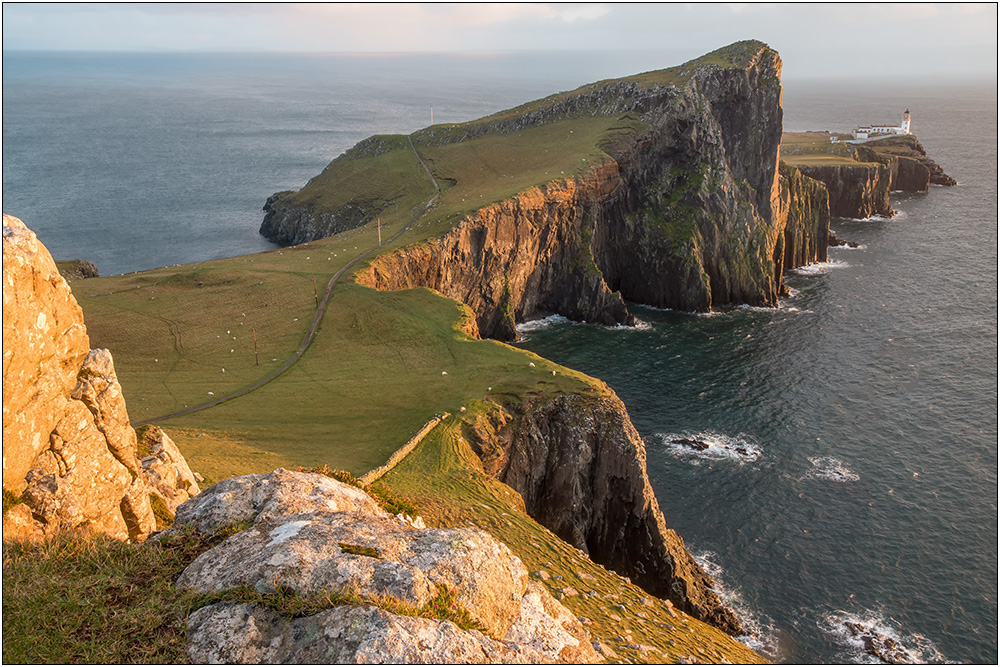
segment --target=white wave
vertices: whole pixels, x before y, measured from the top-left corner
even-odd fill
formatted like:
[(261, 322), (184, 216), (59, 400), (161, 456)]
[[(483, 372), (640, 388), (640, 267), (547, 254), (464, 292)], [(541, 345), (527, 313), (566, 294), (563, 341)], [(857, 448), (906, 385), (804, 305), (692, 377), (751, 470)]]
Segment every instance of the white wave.
[(516, 329), (518, 333), (526, 333), (543, 330), (559, 324), (573, 323), (572, 321), (561, 315), (555, 314), (542, 319), (527, 321), (516, 325)]
[(663, 434), (659, 435), (668, 452), (677, 457), (713, 460), (732, 460), (742, 464), (756, 461), (763, 455), (760, 447), (743, 434), (738, 437), (733, 437), (711, 431), (704, 431), (697, 433)]
[(792, 269), (792, 272), (804, 276), (810, 276), (826, 274), (835, 269), (845, 268), (851, 265), (841, 260), (833, 260), (825, 262), (816, 263)]
[[(821, 630), (831, 637), (840, 647), (846, 662), (857, 664), (921, 664), (946, 662), (944, 657), (931, 640), (921, 634), (904, 632), (895, 619), (885, 617), (881, 611), (865, 610), (859, 613), (855, 613), (839, 610), (822, 616), (818, 623)], [(856, 624), (855, 628), (861, 628), (872, 637), (888, 639), (887, 647), (896, 654), (896, 659), (891, 663), (867, 651), (865, 639), (847, 624)]]
[(845, 217), (839, 219), (854, 222), (883, 222), (892, 220), (894, 217), (898, 217), (899, 212), (897, 211), (895, 215), (891, 216), (885, 216), (877, 214), (866, 218), (855, 218)]
[(833, 457), (826, 456), (822, 457), (810, 457), (808, 459), (813, 466), (813, 470), (809, 471), (806, 476), (810, 478), (825, 479), (838, 482), (852, 482), (859, 481), (860, 476), (851, 470), (840, 460)]
[(637, 318), (635, 325), (625, 325), (621, 324), (615, 325), (605, 326), (606, 329), (617, 331), (643, 331), (650, 330), (654, 327), (648, 323)]
[(714, 583), (713, 589), (718, 594), (725, 605), (734, 612), (746, 632), (734, 638), (746, 646), (772, 660), (776, 661), (780, 658), (775, 626), (773, 621), (752, 608), (743, 597), (739, 589), (730, 585), (721, 566), (716, 563), (717, 554), (708, 550), (698, 550), (688, 549), (695, 560), (712, 579)]
[(868, 246), (864, 244), (859, 244), (855, 246), (850, 245), (845, 242), (841, 244), (834, 246), (830, 246), (831, 249), (856, 250), (865, 250)]
[(745, 310), (757, 312), (774, 312), (780, 308), (765, 306), (757, 306), (746, 304), (740, 304), (734, 308), (741, 310)]

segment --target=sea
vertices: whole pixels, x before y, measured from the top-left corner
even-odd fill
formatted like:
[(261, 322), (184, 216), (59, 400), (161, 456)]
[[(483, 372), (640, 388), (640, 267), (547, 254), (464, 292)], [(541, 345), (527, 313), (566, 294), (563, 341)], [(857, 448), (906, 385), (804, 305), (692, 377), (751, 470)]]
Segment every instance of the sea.
[[(997, 87), (995, 81), (912, 79), (784, 79), (785, 130), (847, 131), (863, 122), (897, 122), (905, 108), (911, 112), (914, 134), (958, 185), (919, 194), (893, 194), (893, 218), (833, 221), (835, 234), (860, 246), (831, 249), (829, 261), (787, 273), (790, 295), (776, 308), (731, 308), (695, 315), (632, 304), (638, 326), (610, 328), (553, 317), (521, 325), (522, 347), (605, 380), (620, 395), (646, 444), (650, 478), (664, 513), (750, 631), (741, 640), (777, 663), (877, 663), (844, 623), (859, 622), (898, 642), (912, 663), (998, 663)], [(3, 53), (3, 211), (25, 220), (58, 259), (86, 258), (105, 275), (262, 251), (274, 247), (257, 234), (265, 199), (276, 191), (298, 188), (344, 150), (373, 133), (409, 133), (432, 123), (465, 121), (592, 81), (674, 65), (697, 54), (662, 51), (445, 54), (223, 54)], [(702, 450), (679, 443), (699, 440)]]

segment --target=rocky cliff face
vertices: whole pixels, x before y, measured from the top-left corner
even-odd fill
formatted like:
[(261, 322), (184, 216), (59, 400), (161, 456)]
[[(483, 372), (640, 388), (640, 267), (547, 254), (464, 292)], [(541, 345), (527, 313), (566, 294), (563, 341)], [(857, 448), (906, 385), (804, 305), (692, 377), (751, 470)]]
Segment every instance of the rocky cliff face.
[(828, 190), (830, 215), (836, 217), (864, 219), (876, 216), (891, 217), (894, 213), (889, 200), (892, 178), (892, 171), (889, 165), (878, 162), (852, 165), (798, 165), (799, 169), (803, 174), (824, 184)]
[(567, 542), (586, 552), (591, 559), (629, 578), (655, 596), (666, 598), (689, 614), (735, 635), (741, 632), (740, 622), (720, 601), (709, 578), (688, 553), (680, 536), (668, 529), (647, 477), (645, 447), (620, 400), (613, 394), (603, 396), (564, 395), (548, 401), (528, 403), (518, 409), (499, 409), (467, 428), (466, 437), (483, 462), (484, 470), (522, 495), (527, 513)]
[(593, 228), (602, 214), (600, 203), (619, 183), (616, 164), (609, 162), (591, 171), (587, 178), (555, 181), (479, 210), (474, 217), (467, 218), (442, 238), (379, 256), (358, 278), (360, 282), (381, 289), (393, 290), (421, 286), (431, 287), (468, 305), (476, 315), (480, 335), (506, 340), (516, 339), (515, 323), (557, 312), (574, 319), (611, 324), (634, 322), (620, 295), (611, 291), (595, 265), (589, 243)]
[[(24, 501), (3, 515), (4, 539), (42, 536), (69, 529), (86, 529), (123, 539), (142, 540), (157, 527), (149, 495), (164, 495), (168, 492), (151, 483), (138, 456), (136, 436), (129, 423), (125, 403), (108, 350), (91, 350), (81, 311), (47, 250), (18, 218), (3, 215), (3, 491), (19, 496)], [(197, 485), (186, 487), (185, 494), (197, 493)]]
[[(179, 508), (174, 530), (192, 530), (209, 534), (234, 525), (242, 529), (188, 565), (177, 582), (180, 587), (225, 598), (227, 591), (250, 590), (261, 594), (340, 597), (342, 602), (316, 614), (289, 619), (258, 603), (231, 601), (208, 605), (190, 616), (188, 626), (188, 654), (194, 663), (558, 663), (591, 663), (601, 661), (581, 623), (537, 582), (530, 582), (524, 564), (504, 545), (477, 528), (427, 529), (401, 515), (392, 518), (365, 492), (315, 473), (294, 473), (280, 469), (266, 475), (251, 475), (222, 481)], [(483, 630), (463, 630), (450, 621), (427, 617), (426, 609), (442, 595)]]
[(780, 193), (776, 214), (784, 231), (775, 248), (775, 269), (780, 272), (813, 263), (826, 261), (830, 242), (829, 224), (830, 220), (829, 193), (823, 183), (804, 175), (796, 168), (780, 163)]

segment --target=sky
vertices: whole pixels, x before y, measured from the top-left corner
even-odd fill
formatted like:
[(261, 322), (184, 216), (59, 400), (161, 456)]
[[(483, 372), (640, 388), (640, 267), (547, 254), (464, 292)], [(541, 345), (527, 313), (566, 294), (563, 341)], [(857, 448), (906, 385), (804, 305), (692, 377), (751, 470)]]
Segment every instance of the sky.
[(507, 3), (141, 3), (3, 3), (3, 50), (34, 50), (304, 52), (412, 52), (661, 49), (694, 57), (741, 39), (759, 39), (779, 51), (785, 65), (783, 77), (875, 75), (997, 77), (997, 4), (993, 3)]

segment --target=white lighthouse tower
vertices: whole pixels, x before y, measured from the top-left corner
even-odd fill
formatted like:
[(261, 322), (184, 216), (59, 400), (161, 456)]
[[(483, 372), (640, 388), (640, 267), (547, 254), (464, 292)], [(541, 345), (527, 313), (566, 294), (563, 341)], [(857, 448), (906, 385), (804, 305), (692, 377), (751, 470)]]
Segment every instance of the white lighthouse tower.
[(904, 111), (900, 128), (902, 134), (911, 134), (910, 129), (911, 117), (908, 109)]

